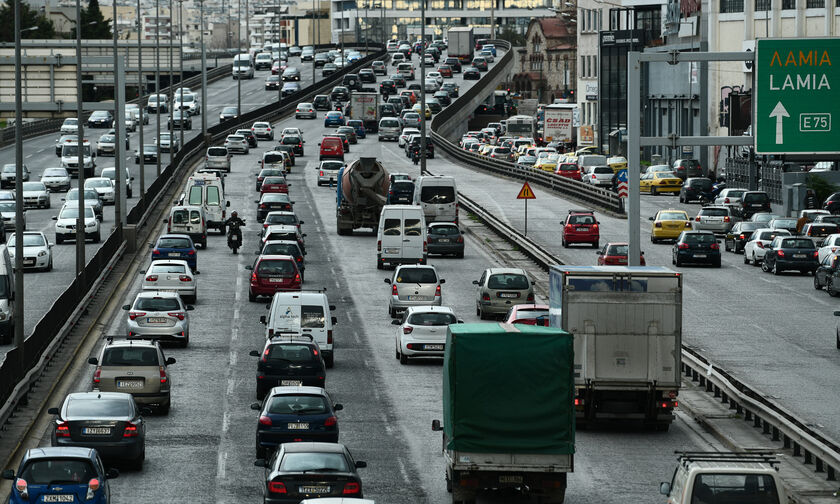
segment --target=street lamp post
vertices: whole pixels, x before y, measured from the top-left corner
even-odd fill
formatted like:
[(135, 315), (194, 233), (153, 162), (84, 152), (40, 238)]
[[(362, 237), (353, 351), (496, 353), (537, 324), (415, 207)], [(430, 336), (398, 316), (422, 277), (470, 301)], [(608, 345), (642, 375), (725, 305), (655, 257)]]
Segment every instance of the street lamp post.
[[(84, 131), (82, 73), (81, 32), (82, 28), (80, 0), (76, 0), (76, 66), (78, 127), (77, 131), (78, 171), (78, 211), (76, 225), (76, 272), (80, 293), (84, 291), (85, 245), (85, 214), (84, 181), (85, 177), (84, 168)], [(18, 257), (23, 257), (17, 254), (16, 261)]]
[[(314, 48), (316, 41), (316, 0), (313, 0), (312, 15), (312, 44)], [(316, 68), (315, 61), (313, 53), (312, 74), (312, 83), (315, 84), (316, 80)], [(278, 17), (279, 15), (279, 7), (278, 9)]]
[[(15, 74), (15, 154), (16, 192), (15, 196), (16, 204), (16, 223), (22, 222), (23, 204), (22, 181), (23, 175), (22, 100), (22, 67), (20, 13), (20, 0), (14, 0)], [(14, 344), (18, 351), (21, 370), (25, 361), (24, 334), (24, 314), (23, 247), (23, 234), (16, 224), (15, 241), (15, 285), (18, 297), (15, 305), (14, 318)], [(77, 32), (79, 25), (77, 19)], [(79, 68), (79, 60), (76, 67)]]
[(117, 4), (116, 0), (113, 3), (112, 27), (113, 33), (114, 67), (114, 128), (115, 148), (114, 152), (115, 184), (115, 193), (114, 204), (115, 220), (114, 225), (119, 237), (122, 233), (122, 193), (126, 188), (120, 183), (125, 175), (120, 171), (125, 162), (124, 147), (127, 136), (124, 115), (121, 108), (124, 102), (124, 88), (120, 90), (120, 84), (124, 83), (123, 77), (119, 71), (121, 67), (119, 59), (118, 46), (117, 11)]
[[(178, 0), (179, 6), (179, 67), (180, 73), (179, 78), (179, 82), (181, 86), (181, 99), (183, 100), (183, 60), (183, 32), (182, 9), (183, 0)], [(180, 126), (180, 145), (182, 149), (184, 145), (184, 136), (183, 119)]]
[[(241, 11), (242, 1), (238, 0), (238, 7), (237, 30), (237, 55), (241, 54), (242, 47), (241, 30)], [(236, 67), (237, 75), (237, 116), (241, 115), (241, 82), (242, 76), (239, 69), (241, 69), (241, 65)]]
[(159, 14), (160, 0), (156, 0), (155, 42), (155, 82), (156, 104), (156, 165), (156, 173), (159, 178), (161, 171), (160, 129), (160, 115), (161, 111), (160, 94), (160, 69), (159, 55), (160, 47), (159, 30), (160, 16)]
[(205, 24), (203, 8), (204, 0), (199, 0), (200, 8), (200, 21), (201, 29), (200, 33), (201, 53), (201, 63), (202, 67), (201, 71), (202, 79), (201, 111), (202, 137), (204, 142), (207, 143), (207, 125), (206, 116), (207, 112), (206, 103), (207, 90), (206, 71), (206, 54), (204, 40), (204, 34)]
[(344, 51), (344, 35), (345, 25), (344, 21), (345, 19), (345, 7), (344, 0), (339, 0), (341, 7), (341, 25), (340, 40), (341, 58), (342, 64), (346, 66)]
[(420, 110), (421, 124), (421, 141), (420, 146), (421, 176), (427, 173), (426, 167), (427, 155), (426, 141), (427, 142), (426, 122), (425, 75), (425, 69), (424, 60), (426, 47), (425, 42), (425, 14), (426, 0), (420, 0), (421, 4), (421, 40), (420, 42), (421, 50), (419, 54), (420, 58), (420, 67), (421, 71), (420, 82), (421, 106)]
[(145, 204), (145, 179), (144, 156), (144, 117), (147, 117), (148, 111), (143, 109), (143, 102), (144, 86), (142, 70), (142, 41), (143, 37), (142, 33), (141, 16), (141, 0), (137, 0), (138, 51), (138, 110), (140, 115), (139, 120), (139, 147), (138, 151), (139, 159), (139, 173), (140, 195), (139, 195), (141, 206)]
[(173, 54), (174, 50), (173, 44), (174, 18), (173, 0), (169, 0), (169, 20), (170, 24), (168, 32), (169, 36), (169, 80), (168, 84), (169, 94), (169, 104), (170, 104), (168, 125), (170, 142), (169, 145), (169, 166), (173, 164), (175, 132), (174, 131), (174, 107), (175, 103), (174, 98), (174, 76), (173, 72), (174, 68)]

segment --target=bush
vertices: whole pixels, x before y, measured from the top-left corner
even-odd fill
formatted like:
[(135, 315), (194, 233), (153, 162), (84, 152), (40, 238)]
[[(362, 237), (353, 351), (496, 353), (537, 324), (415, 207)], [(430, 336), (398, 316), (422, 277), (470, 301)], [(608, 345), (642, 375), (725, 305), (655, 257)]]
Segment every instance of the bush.
[(821, 204), (827, 197), (836, 192), (840, 192), (840, 188), (836, 185), (829, 182), (819, 175), (808, 175), (806, 184), (808, 188), (815, 191), (818, 204)]

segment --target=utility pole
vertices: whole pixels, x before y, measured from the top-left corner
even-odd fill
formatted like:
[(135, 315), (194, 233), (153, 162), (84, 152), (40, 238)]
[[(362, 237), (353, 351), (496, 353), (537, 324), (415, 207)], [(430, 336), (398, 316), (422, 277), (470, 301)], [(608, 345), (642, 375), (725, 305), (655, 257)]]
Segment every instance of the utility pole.
[(491, 31), (490, 36), (491, 40), (496, 40), (495, 19), (495, 9), (497, 0), (491, 0), (491, 18), (490, 22), (491, 26), (490, 27)]
[(82, 76), (81, 32), (82, 28), (80, 0), (76, 0), (76, 69), (77, 91), (77, 108), (78, 122), (77, 139), (78, 161), (78, 212), (76, 224), (76, 273), (80, 295), (84, 290), (85, 280), (84, 276), (85, 262), (85, 214), (84, 181), (85, 177), (84, 160), (84, 129)]
[(246, 19), (246, 46), (245, 48), (247, 53), (250, 54), (251, 43), (250, 39), (249, 16), (250, 15), (249, 10), (249, 0), (245, 0), (246, 12), (245, 21)]
[(421, 175), (425, 175), (427, 172), (426, 164), (427, 160), (426, 156), (427, 152), (426, 144), (427, 140), (426, 123), (426, 116), (425, 112), (426, 108), (425, 93), (425, 68), (424, 61), (426, 45), (425, 44), (425, 14), (426, 0), (420, 0), (421, 4), (421, 43), (420, 62), (421, 76), (420, 81), (421, 107), (420, 112), (421, 122), (420, 165)]
[(137, 15), (138, 37), (138, 110), (140, 115), (139, 120), (139, 176), (140, 192), (139, 196), (140, 200), (141, 208), (145, 208), (145, 179), (144, 156), (144, 117), (148, 117), (148, 111), (143, 109), (144, 84), (142, 70), (142, 40), (143, 38), (141, 20), (141, 0), (137, 0)]
[[(316, 30), (316, 0), (313, 0), (312, 21), (312, 44), (315, 48)], [(313, 84), (318, 81), (316, 81), (316, 69), (315, 60), (313, 54), (312, 73), (312, 82)], [(278, 17), (279, 15), (279, 2), (278, 4)]]
[[(16, 182), (15, 186), (16, 213), (15, 252), (14, 277), (16, 297), (13, 318), (13, 325), (14, 331), (13, 338), (15, 347), (18, 351), (18, 361), (22, 371), (25, 363), (24, 328), (24, 317), (23, 234), (17, 224), (22, 222), (23, 216), (23, 194), (22, 190), (23, 166), (22, 108), (22, 68), (20, 12), (20, 0), (14, 0), (15, 71), (15, 146)], [(77, 20), (77, 32), (79, 26)], [(79, 60), (76, 67), (79, 68)]]

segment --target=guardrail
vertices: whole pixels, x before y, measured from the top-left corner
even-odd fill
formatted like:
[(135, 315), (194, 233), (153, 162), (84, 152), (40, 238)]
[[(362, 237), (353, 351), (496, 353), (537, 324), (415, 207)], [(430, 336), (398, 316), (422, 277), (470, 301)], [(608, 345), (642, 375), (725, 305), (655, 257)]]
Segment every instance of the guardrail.
[(463, 150), (448, 138), (457, 121), (451, 121), (463, 106), (469, 106), (477, 96), (491, 92), (488, 88), (513, 57), (510, 44), (505, 41), (497, 40), (493, 41), (496, 46), (505, 48), (506, 52), (496, 65), (485, 74), (480, 82), (472, 87), (434, 117), (431, 123), (431, 136), (439, 148), (459, 161), (469, 166), (486, 170), (503, 176), (530, 181), (558, 193), (600, 208), (619, 213), (624, 213), (622, 201), (615, 192), (599, 188), (531, 167), (523, 167), (514, 163), (492, 159), (475, 153)]
[[(685, 377), (692, 380), (726, 404), (739, 416), (760, 430), (772, 440), (781, 443), (783, 448), (792, 450), (793, 456), (800, 457), (803, 464), (813, 467), (815, 472), (825, 474), (827, 480), (835, 482), (840, 466), (840, 443), (815, 430), (797, 416), (766, 396), (711, 362), (694, 349), (683, 344), (681, 370)], [(459, 192), (459, 199), (463, 208), (474, 215), (494, 232), (532, 259), (541, 268), (547, 271), (551, 265), (564, 263), (538, 244), (503, 222), (492, 213)]]
[[(73, 326), (87, 303), (92, 300), (99, 285), (126, 245), (118, 233), (112, 232), (85, 268), (84, 283), (77, 277), (56, 300), (39, 321), (24, 341), (24, 352), (25, 360), (21, 366), (18, 347), (10, 350), (0, 365), (0, 430), (18, 404), (24, 403), (43, 366), (49, 363), (54, 349), (58, 347)], [(229, 132), (257, 120), (273, 120), (293, 111), (298, 102), (320, 93), (340, 82), (344, 75), (367, 65), (375, 59), (387, 57), (387, 53), (380, 47), (378, 51), (321, 81), (313, 84), (275, 104), (270, 104), (242, 115), (237, 119), (208, 128), (208, 144), (221, 141)], [(138, 201), (127, 214), (126, 221), (139, 227), (143, 226), (170, 184), (186, 174), (188, 168), (204, 155), (204, 139), (198, 136), (187, 142), (149, 187), (144, 198)], [(370, 44), (371, 49), (377, 49), (376, 45)]]

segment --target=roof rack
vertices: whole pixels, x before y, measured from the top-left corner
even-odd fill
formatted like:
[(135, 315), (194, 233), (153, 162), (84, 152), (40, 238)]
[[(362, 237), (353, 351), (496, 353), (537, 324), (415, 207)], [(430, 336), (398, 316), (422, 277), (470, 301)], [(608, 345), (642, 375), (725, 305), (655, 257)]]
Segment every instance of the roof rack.
[(686, 464), (693, 462), (707, 461), (724, 462), (743, 462), (766, 463), (775, 466), (780, 464), (777, 454), (768, 451), (756, 452), (714, 452), (692, 451), (677, 451), (673, 452), (678, 454), (678, 459), (681, 463)]

